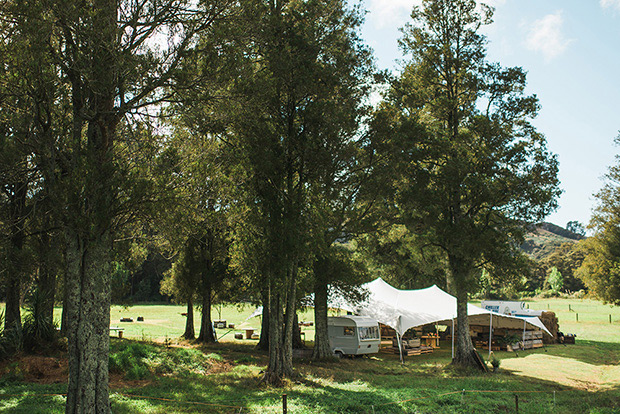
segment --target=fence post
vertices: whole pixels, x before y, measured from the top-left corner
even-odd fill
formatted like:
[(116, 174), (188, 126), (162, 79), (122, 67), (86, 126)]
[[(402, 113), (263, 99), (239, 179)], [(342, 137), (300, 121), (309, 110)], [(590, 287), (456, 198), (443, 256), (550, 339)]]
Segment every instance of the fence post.
[(518, 395), (515, 394), (515, 403), (516, 413), (520, 412), (519, 411), (518, 400)]
[(287, 414), (287, 394), (283, 394), (282, 397), (283, 410), (283, 414)]
[(578, 313), (576, 313), (576, 322), (578, 322)]
[(612, 316), (613, 315), (609, 314), (609, 322), (611, 325), (612, 321)]

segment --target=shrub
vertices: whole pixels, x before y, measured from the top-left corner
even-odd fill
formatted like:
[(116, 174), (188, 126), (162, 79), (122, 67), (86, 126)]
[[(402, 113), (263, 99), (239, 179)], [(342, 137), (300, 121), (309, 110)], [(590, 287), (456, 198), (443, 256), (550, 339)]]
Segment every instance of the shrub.
[(495, 372), (499, 367), (501, 363), (501, 360), (499, 359), (494, 355), (493, 355), (490, 361), (492, 367)]
[(151, 374), (149, 368), (150, 362), (156, 355), (158, 351), (155, 347), (147, 344), (136, 342), (126, 344), (121, 343), (110, 348), (109, 367), (110, 372), (124, 373), (126, 379), (133, 380), (138, 380), (148, 378)]
[(48, 317), (51, 315), (45, 315), (44, 310), (44, 305), (45, 295), (37, 290), (32, 296), (24, 317), (23, 326), (23, 346), (25, 350), (30, 352), (52, 344), (57, 340), (58, 324)]

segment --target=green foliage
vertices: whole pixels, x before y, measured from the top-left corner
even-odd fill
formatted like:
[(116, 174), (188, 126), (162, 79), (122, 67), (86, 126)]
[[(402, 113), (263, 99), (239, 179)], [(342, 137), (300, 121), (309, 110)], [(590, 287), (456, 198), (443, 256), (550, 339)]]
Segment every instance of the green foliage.
[[(583, 242), (582, 246), (586, 256), (578, 272), (581, 278), (592, 293), (599, 298), (609, 303), (620, 304), (620, 211), (619, 207), (620, 183), (620, 155), (615, 155), (616, 164), (610, 167), (605, 177), (605, 185), (596, 195), (598, 202), (589, 225), (595, 234)], [(616, 140), (616, 144), (620, 145), (620, 135)]]
[(22, 333), (23, 337), (23, 345), (25, 350), (30, 352), (48, 347), (54, 343), (58, 338), (58, 324), (53, 319), (53, 315), (49, 315), (45, 313), (44, 305), (47, 293), (37, 289), (30, 298), (29, 303), (24, 316)]
[(388, 226), (380, 226), (378, 230), (364, 236), (359, 242), (361, 258), (365, 263), (373, 277), (381, 277), (393, 286), (403, 289), (414, 289), (427, 287), (433, 284), (445, 289), (447, 265), (444, 255), (439, 249), (426, 243), (423, 237), (402, 224), (395, 224)]
[(205, 355), (198, 350), (193, 348), (163, 347), (145, 342), (125, 341), (112, 341), (110, 349), (109, 366), (110, 372), (122, 374), (129, 380), (153, 379), (155, 375), (176, 375), (205, 374), (214, 362), (222, 362), (222, 356), (214, 353)]
[(126, 379), (137, 380), (145, 379), (151, 376), (147, 363), (149, 358), (153, 356), (157, 352), (155, 347), (145, 344), (136, 342), (132, 342), (126, 346), (116, 346), (111, 348), (109, 359), (109, 370), (112, 372), (123, 373)]
[(496, 370), (498, 369), (501, 363), (501, 360), (494, 354), (493, 354), (490, 361), (492, 367)]
[(569, 221), (566, 226), (566, 230), (567, 230), (581, 236), (585, 236), (586, 232), (586, 231), (583, 225), (578, 221)]
[(609, 233), (605, 232), (596, 235), (587, 239), (582, 245), (586, 255), (581, 266), (578, 270), (577, 273), (593, 295), (605, 301), (616, 305), (620, 305), (620, 261), (617, 256), (613, 253), (615, 244), (613, 235), (609, 234), (616, 231), (610, 228)]
[(552, 267), (548, 276), (547, 281), (552, 291), (557, 293), (561, 291), (564, 285), (564, 279), (561, 273), (556, 267)]
[[(466, 0), (426, 1), (412, 13), (413, 23), (404, 27), (401, 47), (412, 57), (399, 78), (394, 81), (386, 99), (375, 115), (370, 128), (376, 147), (384, 157), (386, 164), (395, 172), (392, 186), (403, 222), (424, 238), (426, 245), (439, 247), (447, 257), (450, 272), (459, 286), (470, 286), (477, 267), (490, 263), (495, 267), (493, 274), (507, 274), (509, 269), (519, 265), (520, 257), (516, 248), (523, 239), (524, 223), (538, 221), (555, 208), (558, 193), (557, 158), (547, 150), (545, 138), (529, 123), (539, 110), (536, 96), (525, 96), (526, 76), (522, 68), (504, 68), (485, 60), (485, 39), (478, 29), (491, 21), (492, 10), (483, 7), (479, 12), (474, 1)], [(479, 110), (482, 100), (486, 100), (484, 110)]]

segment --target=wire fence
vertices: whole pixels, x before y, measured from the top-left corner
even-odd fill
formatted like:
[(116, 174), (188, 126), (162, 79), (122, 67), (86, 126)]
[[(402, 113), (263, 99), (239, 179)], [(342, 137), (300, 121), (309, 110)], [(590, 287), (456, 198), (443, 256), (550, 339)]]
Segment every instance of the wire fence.
[[(110, 395), (137, 400), (147, 400), (156, 401), (163, 404), (169, 404), (189, 406), (197, 406), (214, 409), (222, 409), (227, 412), (236, 413), (271, 412), (275, 413), (280, 412), (285, 414), (297, 412), (297, 406), (289, 407), (287, 394), (275, 397), (281, 401), (268, 405), (250, 405), (251, 402), (264, 401), (266, 397), (258, 397), (254, 399), (244, 399), (241, 404), (240, 400), (215, 402), (205, 401), (187, 401), (176, 399), (116, 392)], [(439, 399), (449, 396), (460, 395), (460, 404), (466, 404), (466, 394), (509, 394), (514, 396), (514, 406), (515, 412), (519, 413), (519, 395), (526, 394), (547, 394), (546, 402), (555, 409), (556, 403), (556, 392), (570, 392), (570, 390), (554, 391), (519, 390), (473, 390), (463, 389), (453, 391), (418, 397), (369, 405), (360, 406), (358, 411), (375, 414), (390, 406), (401, 406), (407, 404), (426, 400)], [(66, 397), (66, 394), (59, 393), (33, 394), (0, 394), (0, 400), (6, 398), (55, 397)], [(530, 401), (521, 400), (522, 403)]]

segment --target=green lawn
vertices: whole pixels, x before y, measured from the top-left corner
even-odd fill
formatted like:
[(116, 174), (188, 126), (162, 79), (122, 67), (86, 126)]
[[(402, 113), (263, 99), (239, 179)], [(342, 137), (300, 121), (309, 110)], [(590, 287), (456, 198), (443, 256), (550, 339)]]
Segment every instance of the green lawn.
[[(449, 367), (450, 347), (447, 342), (434, 354), (409, 357), (402, 366), (396, 355), (384, 353), (368, 358), (340, 360), (334, 363), (315, 363), (308, 361), (296, 361), (295, 365), (300, 377), (281, 389), (260, 385), (259, 380), (267, 361), (266, 355), (253, 349), (256, 341), (235, 340), (231, 332), (221, 343), (200, 347), (170, 347), (125, 339), (112, 341), (111, 364), (113, 376), (111, 398), (114, 413), (282, 413), (281, 394), (287, 393), (289, 413), (515, 413), (515, 394), (518, 398), (519, 413), (620, 413), (620, 310), (589, 300), (572, 300), (546, 299), (529, 302), (531, 308), (555, 310), (559, 317), (561, 330), (578, 334), (576, 345), (553, 345), (542, 349), (515, 353), (497, 352), (502, 364), (498, 373), (481, 374), (457, 372)], [(8, 364), (0, 374), (0, 412), (29, 413), (63, 413), (63, 397), (44, 394), (62, 394), (65, 388), (64, 384), (43, 385), (24, 382), (20, 366)], [(183, 306), (140, 305), (124, 309), (115, 307), (112, 311), (112, 325), (126, 327), (126, 337), (142, 339), (178, 338), (184, 327)], [(254, 308), (223, 307), (222, 318), (239, 326)], [(120, 324), (119, 318), (143, 316), (146, 322)], [(258, 327), (260, 320), (256, 318), (240, 326)], [(300, 316), (300, 320), (312, 320), (309, 312)], [(575, 322), (575, 313), (579, 313), (579, 322)], [(307, 329), (307, 338), (314, 334)], [(217, 330), (221, 335), (228, 330)]]

